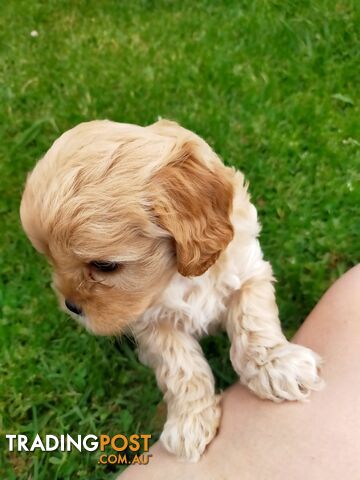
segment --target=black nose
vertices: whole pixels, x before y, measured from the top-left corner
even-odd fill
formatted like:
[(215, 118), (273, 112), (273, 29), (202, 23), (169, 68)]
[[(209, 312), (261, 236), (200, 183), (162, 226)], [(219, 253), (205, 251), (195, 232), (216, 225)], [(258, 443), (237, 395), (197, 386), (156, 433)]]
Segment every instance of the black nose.
[(73, 313), (77, 315), (81, 315), (82, 313), (82, 309), (71, 301), (67, 299), (66, 298), (65, 303), (66, 307)]

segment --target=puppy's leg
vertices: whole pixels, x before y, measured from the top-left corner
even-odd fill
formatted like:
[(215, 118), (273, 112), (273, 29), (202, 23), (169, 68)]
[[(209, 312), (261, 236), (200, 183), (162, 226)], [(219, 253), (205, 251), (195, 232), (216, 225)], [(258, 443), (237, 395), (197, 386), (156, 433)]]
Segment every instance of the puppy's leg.
[(168, 325), (163, 325), (150, 331), (146, 330), (137, 335), (140, 360), (155, 369), (158, 384), (164, 393), (164, 397), (167, 404), (167, 419), (161, 436), (161, 440), (168, 451), (192, 461), (198, 461), (206, 446), (216, 434), (220, 419), (219, 397), (215, 395), (214, 380), (211, 370), (203, 354), (199, 343), (191, 336)]
[(231, 342), (230, 356), (234, 368), (239, 375), (241, 382), (260, 397), (270, 399), (274, 401), (289, 400), (303, 400), (310, 394), (311, 390), (317, 390), (321, 388), (322, 382), (318, 374), (319, 366), (321, 362), (319, 356), (305, 347), (288, 342), (282, 332), (274, 292), (272, 270), (270, 264), (262, 259), (262, 255), (259, 244), (255, 243), (252, 250), (256, 260), (252, 262), (252, 266), (248, 273), (247, 278), (241, 289), (234, 294), (230, 306), (227, 319), (227, 329)]

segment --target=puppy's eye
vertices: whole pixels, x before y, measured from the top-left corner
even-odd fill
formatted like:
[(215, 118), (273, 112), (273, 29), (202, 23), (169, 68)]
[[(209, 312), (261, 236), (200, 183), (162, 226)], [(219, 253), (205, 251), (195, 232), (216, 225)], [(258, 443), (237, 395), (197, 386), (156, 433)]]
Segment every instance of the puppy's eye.
[(120, 264), (116, 262), (106, 261), (102, 261), (98, 260), (100, 261), (94, 261), (90, 262), (90, 266), (99, 271), (104, 272), (113, 272), (117, 270), (119, 268)]

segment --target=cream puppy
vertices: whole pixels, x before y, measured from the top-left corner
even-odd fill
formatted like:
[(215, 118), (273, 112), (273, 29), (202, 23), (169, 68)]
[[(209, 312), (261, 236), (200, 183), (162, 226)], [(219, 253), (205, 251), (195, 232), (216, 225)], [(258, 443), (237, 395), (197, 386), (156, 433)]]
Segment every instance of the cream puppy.
[(323, 385), (318, 373), (320, 358), (310, 350), (288, 342), (282, 332), (275, 298), (271, 265), (264, 260), (258, 238), (260, 230), (256, 209), (252, 205), (242, 173), (224, 165), (204, 140), (173, 122), (163, 120), (147, 127), (104, 121), (96, 121), (80, 124), (62, 135), (39, 162), (28, 177), (21, 204), (21, 218), (24, 229), (35, 248), (47, 256), (54, 269), (54, 284), (63, 307), (94, 334), (113, 335), (130, 332), (135, 336), (141, 361), (152, 367), (167, 404), (168, 413), (161, 439), (167, 449), (177, 455), (196, 462), (216, 433), (220, 418), (219, 396), (215, 394), (214, 378), (198, 342), (199, 338), (219, 328), (227, 331), (231, 342), (230, 359), (241, 382), (261, 398), (277, 401), (306, 399), (312, 390), (317, 390)]

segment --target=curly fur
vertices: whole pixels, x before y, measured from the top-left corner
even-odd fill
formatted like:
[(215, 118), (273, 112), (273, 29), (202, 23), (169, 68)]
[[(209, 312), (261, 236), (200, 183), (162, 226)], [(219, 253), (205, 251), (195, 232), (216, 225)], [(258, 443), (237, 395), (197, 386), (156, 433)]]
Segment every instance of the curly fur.
[[(177, 455), (197, 461), (216, 433), (220, 419), (219, 397), (215, 395), (214, 378), (197, 340), (221, 327), (227, 331), (231, 342), (230, 359), (242, 383), (259, 396), (273, 401), (306, 399), (311, 391), (322, 387), (318, 371), (321, 359), (309, 349), (288, 342), (281, 331), (273, 284), (274, 280), (270, 264), (264, 260), (258, 238), (260, 230), (256, 209), (251, 203), (243, 175), (224, 165), (204, 140), (173, 122), (161, 121), (146, 127), (103, 121), (95, 121), (82, 124), (65, 133), (57, 140), (28, 177), (21, 205), (21, 219), (25, 231), (35, 247), (47, 256), (54, 269), (54, 284), (62, 305), (67, 298), (81, 307), (83, 314), (74, 317), (95, 334), (120, 334), (130, 330), (137, 339), (140, 359), (154, 369), (168, 407), (168, 416), (161, 438), (166, 448)], [(113, 273), (99, 272), (91, 266), (94, 260), (119, 262), (121, 266)]]

